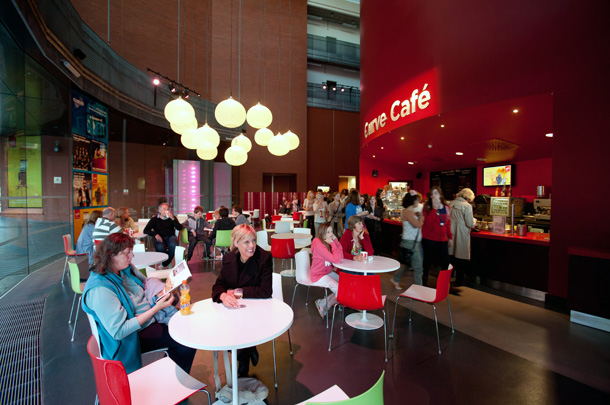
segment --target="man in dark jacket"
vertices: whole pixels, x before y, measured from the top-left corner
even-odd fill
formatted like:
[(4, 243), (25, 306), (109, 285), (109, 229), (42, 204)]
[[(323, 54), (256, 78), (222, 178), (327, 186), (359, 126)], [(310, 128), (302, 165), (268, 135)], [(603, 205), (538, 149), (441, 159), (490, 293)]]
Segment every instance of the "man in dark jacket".
[(163, 202), (159, 207), (159, 212), (157, 216), (150, 219), (144, 230), (144, 233), (154, 238), (153, 242), (156, 251), (165, 253), (167, 250), (168, 259), (162, 263), (162, 267), (168, 267), (171, 263), (175, 254), (175, 249), (178, 244), (175, 230), (179, 231), (183, 228), (174, 215), (169, 210), (169, 204)]
[(205, 228), (211, 229), (213, 227), (203, 218), (203, 209), (200, 205), (194, 208), (194, 214), (188, 216), (187, 220), (181, 225), (188, 230), (188, 237), (189, 245), (186, 258), (187, 262), (191, 259), (194, 250), (198, 242), (204, 242), (205, 246), (205, 252), (203, 258), (204, 260), (208, 260), (210, 252), (211, 240), (206, 235)]

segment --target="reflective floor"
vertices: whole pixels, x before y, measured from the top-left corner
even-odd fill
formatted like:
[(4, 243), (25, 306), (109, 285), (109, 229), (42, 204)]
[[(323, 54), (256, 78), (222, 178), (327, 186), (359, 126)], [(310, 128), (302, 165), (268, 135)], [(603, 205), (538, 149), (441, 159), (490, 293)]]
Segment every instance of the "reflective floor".
[[(259, 346), (260, 359), (257, 367), (251, 367), (250, 374), (263, 382), (269, 389), (268, 404), (295, 404), (337, 383), (350, 396), (356, 396), (371, 387), (385, 368), (384, 396), (386, 404), (489, 403), (512, 404), (535, 403), (610, 403), (610, 334), (570, 323), (567, 315), (462, 286), (459, 295), (450, 295), (456, 334), (451, 333), (446, 303), (438, 306), (442, 354), (438, 355), (432, 307), (415, 303), (412, 323), (408, 322), (408, 301), (400, 300), (394, 339), (390, 341), (388, 363), (384, 362), (383, 331), (357, 331), (346, 325), (341, 331), (336, 320), (333, 338), (333, 351), (328, 351), (329, 331), (312, 302), (321, 296), (321, 290), (312, 288), (308, 306), (304, 305), (307, 288), (299, 287), (295, 300), (295, 317), (291, 332), (294, 355), (290, 356), (286, 334), (276, 340), (279, 388), (274, 388), (271, 342)], [(79, 403), (94, 403), (95, 389), (91, 365), (85, 347), (91, 329), (82, 311), (77, 327), (75, 342), (70, 342), (72, 326), (67, 323), (73, 295), (67, 286), (59, 283), (64, 264), (60, 261), (30, 277), (0, 301), (0, 306), (7, 300), (13, 301), (47, 293), (41, 335), (42, 379), (42, 404)], [(220, 264), (193, 259), (189, 264), (193, 273), (191, 296), (194, 301), (209, 298)], [(191, 374), (209, 385), (210, 392), (214, 391), (212, 353), (199, 350)], [(383, 293), (388, 295), (390, 307), (389, 314), (393, 316), (396, 292), (390, 282), (389, 275), (382, 275)], [(295, 279), (283, 278), (284, 300), (290, 304)], [(208, 403), (205, 394), (197, 394), (188, 401), (193, 404)], [(406, 287), (413, 281), (407, 273), (401, 284)], [(220, 365), (221, 378), (224, 382), (224, 368)], [(80, 273), (87, 273), (84, 262)], [(278, 259), (276, 270), (282, 265)]]

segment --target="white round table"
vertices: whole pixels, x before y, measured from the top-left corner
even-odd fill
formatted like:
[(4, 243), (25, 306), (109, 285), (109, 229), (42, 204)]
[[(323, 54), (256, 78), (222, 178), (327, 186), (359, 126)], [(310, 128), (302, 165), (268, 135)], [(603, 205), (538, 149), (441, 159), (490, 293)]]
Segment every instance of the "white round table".
[[(308, 246), (311, 242), (312, 236), (308, 234), (302, 233), (281, 233), (279, 234), (272, 234), (271, 237), (273, 239), (288, 239), (299, 240), (308, 239), (303, 245), (298, 247), (303, 247)], [(295, 269), (287, 269), (289, 270), (284, 270), (280, 272), (281, 275), (287, 277), (295, 277), (296, 273)]]
[(271, 298), (269, 299), (244, 299), (240, 300), (242, 307), (238, 309), (230, 309), (209, 299), (197, 302), (192, 307), (191, 314), (186, 316), (176, 313), (170, 320), (168, 327), (171, 337), (178, 342), (189, 347), (202, 350), (219, 351), (232, 350), (232, 374), (233, 404), (238, 405), (237, 349), (246, 348), (267, 342), (279, 336), (289, 329), (293, 322), (294, 314), (289, 305), (279, 300)]
[[(397, 270), (401, 265), (398, 261), (390, 258), (379, 256), (369, 256), (370, 261), (364, 262), (359, 262), (352, 260), (344, 259), (338, 264), (333, 264), (337, 268), (350, 271), (363, 273), (365, 275), (369, 274), (389, 272)], [(370, 330), (379, 328), (384, 325), (382, 318), (374, 314), (367, 314), (367, 311), (349, 314), (345, 319), (347, 324), (357, 329)]]
[(138, 252), (134, 253), (134, 257), (132, 260), (132, 264), (137, 268), (142, 268), (148, 266), (152, 266), (163, 262), (167, 260), (169, 256), (165, 253), (159, 252)]
[(137, 239), (141, 239), (146, 237), (149, 235), (142, 233), (144, 232), (135, 232), (132, 236), (132, 238)]

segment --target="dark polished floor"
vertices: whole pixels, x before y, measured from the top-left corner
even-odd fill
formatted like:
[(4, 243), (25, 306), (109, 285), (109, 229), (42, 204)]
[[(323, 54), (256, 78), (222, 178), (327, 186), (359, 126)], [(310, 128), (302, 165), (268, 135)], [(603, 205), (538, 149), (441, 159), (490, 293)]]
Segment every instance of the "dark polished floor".
[[(329, 332), (313, 304), (321, 290), (312, 288), (308, 306), (304, 305), (306, 288), (299, 286), (294, 306), (295, 316), (291, 332), (294, 355), (290, 356), (286, 334), (276, 340), (279, 388), (274, 390), (271, 342), (259, 346), (260, 360), (257, 367), (251, 367), (251, 375), (261, 380), (269, 389), (268, 404), (295, 404), (336, 383), (350, 396), (356, 396), (371, 386), (385, 368), (384, 396), (386, 404), (480, 404), (610, 403), (610, 334), (570, 323), (567, 315), (464, 287), (460, 294), (450, 296), (456, 333), (451, 334), (446, 303), (439, 304), (439, 316), (442, 354), (438, 355), (432, 310), (427, 306), (415, 304), (412, 323), (408, 323), (408, 301), (401, 300), (394, 339), (390, 342), (388, 363), (384, 362), (383, 330), (369, 331), (355, 330), (347, 326), (341, 331), (336, 321), (332, 352), (328, 351)], [(67, 322), (73, 295), (68, 286), (58, 283), (64, 266), (61, 261), (32, 275), (1, 300), (15, 300), (35, 294), (33, 285), (44, 294), (50, 290), (45, 303), (41, 336), (42, 378), (42, 404), (93, 403), (95, 396), (94, 378), (85, 346), (90, 333), (88, 322), (82, 312), (78, 323), (75, 342), (70, 342), (72, 327)], [(218, 263), (190, 262), (192, 274), (191, 293), (193, 301), (208, 298), (219, 268)], [(191, 374), (209, 385), (213, 385), (212, 353), (199, 350)], [(390, 286), (387, 274), (382, 277), (384, 293), (388, 295), (390, 306), (389, 316), (393, 316), (396, 291)], [(283, 278), (284, 300), (290, 304), (295, 279)], [(197, 394), (188, 401), (193, 404), (208, 403), (205, 395)], [(406, 276), (402, 281), (405, 288), (412, 281)], [(44, 290), (45, 281), (51, 286)], [(86, 273), (84, 263), (80, 272)]]

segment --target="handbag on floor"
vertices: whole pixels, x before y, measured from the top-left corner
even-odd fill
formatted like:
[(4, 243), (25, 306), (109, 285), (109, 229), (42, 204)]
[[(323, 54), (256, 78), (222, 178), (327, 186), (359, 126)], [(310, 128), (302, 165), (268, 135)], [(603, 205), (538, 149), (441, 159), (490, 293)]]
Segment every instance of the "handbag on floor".
[[(268, 395), (268, 388), (260, 381), (254, 378), (245, 377), (247, 378), (238, 378), (238, 393), (239, 397), (238, 401), (240, 405), (246, 404), (249, 405), (265, 405), (264, 401)], [(213, 405), (218, 405), (232, 403), (233, 394), (232, 387), (231, 367), (228, 352), (224, 351), (223, 354), (225, 366), (225, 370), (227, 383), (224, 387), (220, 388), (221, 384), (218, 372), (218, 351), (214, 351), (214, 366), (216, 390), (215, 396), (218, 400)]]

